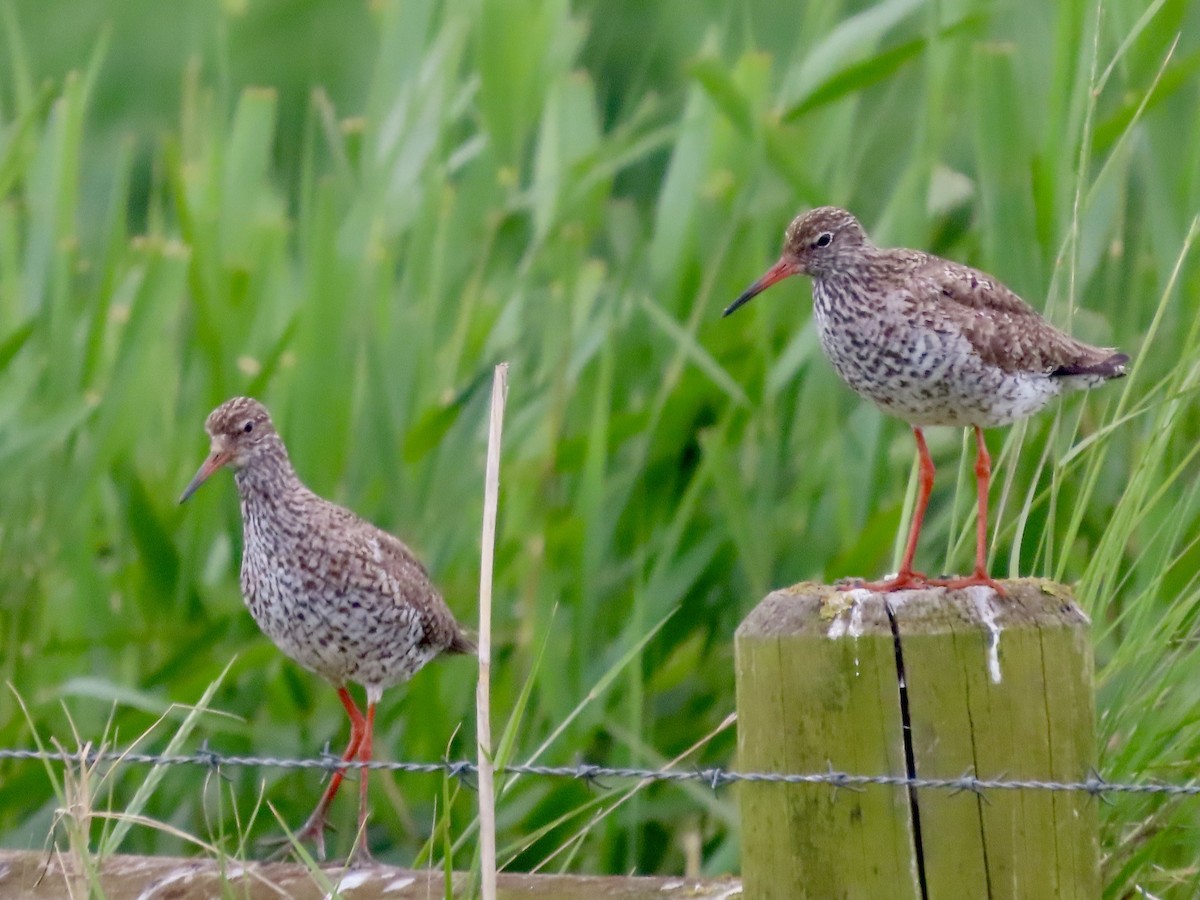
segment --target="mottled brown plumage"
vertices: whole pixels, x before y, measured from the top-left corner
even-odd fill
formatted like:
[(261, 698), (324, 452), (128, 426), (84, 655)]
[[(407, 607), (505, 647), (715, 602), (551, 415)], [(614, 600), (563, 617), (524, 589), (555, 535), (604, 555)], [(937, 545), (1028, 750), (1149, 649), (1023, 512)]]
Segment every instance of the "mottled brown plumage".
[[(334, 684), (351, 720), (351, 739), (343, 760), (370, 761), (375, 707), (384, 689), (405, 681), (439, 653), (474, 653), (474, 646), (432, 584), (424, 567), (400, 540), (312, 492), (298, 478), (265, 407), (256, 400), (238, 396), (212, 411), (205, 424), (212, 443), (211, 453), (179, 500), (182, 504), (214, 471), (227, 464), (234, 469), (243, 522), (242, 592), (249, 611), (264, 633), (290, 658)], [(337, 770), (315, 811), (299, 834), (315, 840), (322, 855), (326, 814), (344, 775)], [(366, 687), (367, 707), (365, 718), (345, 687), (352, 682)], [(365, 824), (367, 770), (360, 773), (360, 832)]]
[[(833, 207), (820, 207), (798, 217), (787, 227), (781, 259), (724, 311), (727, 316), (773, 283), (796, 273), (812, 277), (814, 320), (823, 351), (841, 378), (856, 392), (912, 426), (917, 440), (921, 476), (918, 500), (901, 570), (895, 577), (866, 587), (885, 591), (937, 583), (958, 587), (980, 583), (1004, 591), (986, 572), (986, 508), (990, 466), (982, 428), (1013, 423), (1037, 412), (1064, 390), (1093, 387), (1124, 374), (1128, 357), (1112, 349), (1090, 346), (1053, 327), (1021, 298), (987, 273), (916, 250), (879, 248), (872, 243), (852, 213)], [(975, 572), (968, 578), (933, 582), (912, 570), (913, 555), (935, 473), (920, 429), (936, 424), (975, 428), (977, 444), (978, 524)]]

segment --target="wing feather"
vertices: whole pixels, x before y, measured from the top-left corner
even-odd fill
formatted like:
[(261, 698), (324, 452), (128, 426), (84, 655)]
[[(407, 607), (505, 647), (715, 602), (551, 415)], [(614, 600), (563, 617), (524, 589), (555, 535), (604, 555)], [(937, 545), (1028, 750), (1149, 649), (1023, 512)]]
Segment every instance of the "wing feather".
[[(955, 323), (984, 361), (1007, 372), (1026, 371), (1050, 375), (1083, 372), (1113, 376), (1120, 364), (1115, 350), (1089, 345), (1052, 326), (1035, 309), (1009, 288), (985, 273), (967, 266), (926, 255), (924, 262), (912, 273), (912, 290), (936, 301), (943, 313)], [(1115, 370), (1107, 373), (1106, 365)]]

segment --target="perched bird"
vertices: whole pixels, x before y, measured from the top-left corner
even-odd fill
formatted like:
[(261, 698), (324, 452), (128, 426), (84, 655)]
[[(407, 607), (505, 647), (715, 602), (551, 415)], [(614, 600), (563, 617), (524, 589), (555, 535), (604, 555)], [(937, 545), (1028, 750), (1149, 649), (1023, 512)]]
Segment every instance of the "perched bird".
[[(981, 271), (916, 250), (875, 247), (853, 214), (835, 207), (819, 207), (794, 219), (787, 228), (781, 258), (723, 311), (727, 317), (772, 284), (798, 273), (812, 278), (813, 317), (824, 354), (847, 385), (885, 412), (908, 422), (915, 434), (919, 461), (919, 492), (902, 563), (895, 577), (861, 586), (883, 592), (935, 584), (953, 588), (986, 584), (1003, 596), (1003, 588), (988, 575), (986, 560), (987, 502), (991, 466), (982, 428), (1009, 424), (1033, 415), (1064, 390), (1090, 388), (1124, 375), (1128, 356), (1113, 349), (1090, 346), (1053, 327), (1010, 289)], [(964, 578), (933, 580), (912, 569), (916, 546), (933, 483), (935, 470), (921, 429), (940, 425), (974, 428), (977, 451), (975, 470), (978, 494), (976, 562), (972, 575)]]
[[(299, 480), (265, 406), (253, 399), (238, 396), (218, 406), (204, 424), (211, 439), (211, 452), (179, 499), (183, 504), (218, 468), (232, 466), (240, 500), (244, 539), (240, 586), (248, 609), (260, 628), (288, 657), (331, 682), (349, 715), (352, 731), (342, 761), (371, 761), (375, 708), (384, 689), (406, 681), (439, 654), (472, 654), (476, 648), (430, 581), (425, 569), (404, 543), (351, 512), (316, 495)], [(299, 839), (312, 839), (323, 858), (326, 815), (344, 777), (344, 768), (335, 771), (315, 810), (298, 833)], [(368, 769), (360, 771), (358, 855), (365, 857)], [(367, 703), (365, 717), (346, 688), (351, 681), (365, 687)]]

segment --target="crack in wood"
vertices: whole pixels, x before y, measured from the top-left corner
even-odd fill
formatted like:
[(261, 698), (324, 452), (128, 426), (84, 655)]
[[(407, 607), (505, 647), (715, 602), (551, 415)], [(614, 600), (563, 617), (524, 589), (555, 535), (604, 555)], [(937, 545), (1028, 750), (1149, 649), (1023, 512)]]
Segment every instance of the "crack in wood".
[[(906, 773), (909, 778), (917, 778), (908, 692), (905, 676), (902, 645), (898, 622), (892, 604), (885, 600), (884, 604), (892, 634), (894, 648), (903, 737)], [(914, 847), (921, 898), (925, 900), (929, 898), (920, 816), (918, 793), (915, 787), (910, 786), (908, 790)]]

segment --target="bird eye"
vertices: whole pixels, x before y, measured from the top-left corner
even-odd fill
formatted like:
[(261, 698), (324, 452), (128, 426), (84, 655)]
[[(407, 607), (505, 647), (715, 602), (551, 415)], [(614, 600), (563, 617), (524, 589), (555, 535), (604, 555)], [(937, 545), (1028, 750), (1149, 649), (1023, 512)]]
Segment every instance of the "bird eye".
[(253, 429), (255, 423), (251, 420), (246, 422), (243, 427), (243, 431), (246, 433), (250, 433)]
[(817, 247), (826, 247), (832, 242), (832, 234), (828, 232), (824, 232), (819, 236), (814, 245)]

